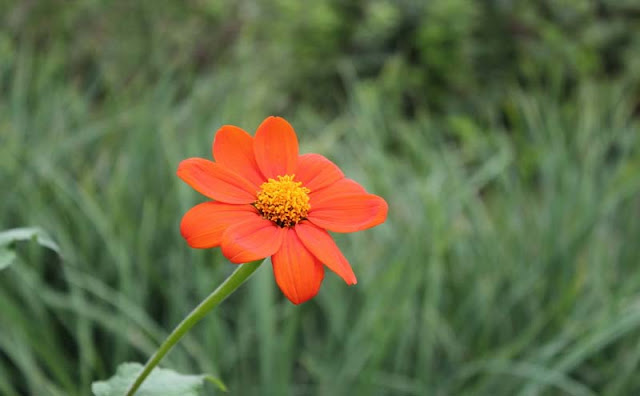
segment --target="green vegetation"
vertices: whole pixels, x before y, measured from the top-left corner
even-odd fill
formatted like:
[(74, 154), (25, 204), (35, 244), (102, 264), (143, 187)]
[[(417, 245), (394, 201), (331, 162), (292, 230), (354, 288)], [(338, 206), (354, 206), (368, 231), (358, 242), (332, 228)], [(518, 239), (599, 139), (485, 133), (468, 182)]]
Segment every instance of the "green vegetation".
[(371, 191), (386, 198), (390, 206), (388, 223), (369, 231), (336, 237), (360, 281), (351, 288), (329, 273), (317, 298), (295, 307), (280, 295), (268, 265), (201, 323), (166, 357), (161, 366), (183, 373), (204, 373), (220, 377), (234, 395), (631, 395), (640, 390), (640, 48), (640, 8), (635, 0), (496, 1), (434, 0), (426, 2), (378, 0), (297, 2), (293, 1), (46, 1), (0, 2), (0, 229), (39, 226), (58, 244), (62, 256), (34, 242), (12, 245), (18, 261), (0, 271), (0, 395), (88, 395), (93, 381), (111, 377), (122, 361), (144, 362), (173, 327), (236, 268), (216, 250), (189, 250), (177, 229), (183, 212), (204, 199), (174, 176), (178, 162), (189, 156), (209, 157), (213, 134), (221, 124), (235, 124), (253, 133), (260, 121), (271, 114), (287, 117), (299, 134), (302, 151), (325, 154)]

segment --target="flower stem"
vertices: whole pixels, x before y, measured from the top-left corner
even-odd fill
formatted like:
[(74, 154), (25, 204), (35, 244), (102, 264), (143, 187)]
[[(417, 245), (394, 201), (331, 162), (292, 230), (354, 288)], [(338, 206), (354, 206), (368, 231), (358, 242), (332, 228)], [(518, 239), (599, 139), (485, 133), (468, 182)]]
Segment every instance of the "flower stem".
[(133, 396), (138, 389), (153, 369), (177, 342), (197, 323), (211, 310), (219, 304), (249, 278), (252, 273), (256, 271), (263, 261), (262, 260), (252, 262), (240, 265), (230, 276), (189, 314), (182, 321), (165, 340), (147, 362), (143, 369), (127, 392), (126, 396)]

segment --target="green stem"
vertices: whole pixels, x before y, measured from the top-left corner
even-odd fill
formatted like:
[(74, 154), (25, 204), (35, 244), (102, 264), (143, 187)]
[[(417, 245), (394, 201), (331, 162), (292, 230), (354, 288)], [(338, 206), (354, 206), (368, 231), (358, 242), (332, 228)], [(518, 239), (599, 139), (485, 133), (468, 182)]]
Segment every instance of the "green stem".
[(182, 321), (165, 340), (148, 361), (142, 371), (138, 376), (127, 392), (126, 396), (133, 396), (138, 389), (153, 369), (177, 342), (197, 323), (211, 310), (219, 304), (249, 278), (249, 277), (261, 264), (264, 260), (259, 260), (252, 262), (240, 265), (227, 279), (204, 300), (189, 314)]

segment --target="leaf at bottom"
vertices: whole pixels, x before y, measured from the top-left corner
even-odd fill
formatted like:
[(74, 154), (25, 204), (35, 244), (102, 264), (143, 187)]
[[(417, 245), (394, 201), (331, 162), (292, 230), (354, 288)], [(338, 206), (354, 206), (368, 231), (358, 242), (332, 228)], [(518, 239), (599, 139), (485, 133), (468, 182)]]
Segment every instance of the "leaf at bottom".
[[(136, 396), (200, 396), (205, 380), (218, 384), (223, 391), (224, 385), (218, 380), (212, 382), (212, 377), (205, 375), (183, 375), (169, 369), (155, 368), (148, 377), (136, 393)], [(95, 396), (121, 396), (125, 395), (129, 387), (144, 367), (138, 363), (123, 363), (118, 367), (115, 375), (106, 381), (97, 381), (92, 384), (92, 391)]]

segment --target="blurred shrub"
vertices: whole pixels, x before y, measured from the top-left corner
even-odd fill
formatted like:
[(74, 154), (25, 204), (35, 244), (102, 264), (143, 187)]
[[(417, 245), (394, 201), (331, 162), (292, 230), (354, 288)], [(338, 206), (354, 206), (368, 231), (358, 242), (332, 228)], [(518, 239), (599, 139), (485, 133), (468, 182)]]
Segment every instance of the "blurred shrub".
[(407, 115), (425, 108), (438, 111), (446, 107), (485, 105), (489, 101), (501, 101), (504, 84), (548, 84), (551, 89), (567, 90), (578, 79), (604, 79), (627, 75), (635, 81), (640, 80), (640, 28), (640, 6), (634, 1), (503, 1), (438, 0), (422, 1), (360, 0), (352, 1), (326, 0), (308, 3), (289, 0), (260, 2), (244, 1), (225, 4), (214, 1), (157, 2), (101, 1), (71, 2), (52, 0), (48, 1), (28, 1), (0, 5), (4, 29), (0, 42), (29, 42), (39, 51), (63, 51), (66, 55), (59, 66), (69, 78), (109, 93), (141, 83), (147, 83), (169, 73), (178, 73), (184, 78), (204, 70), (210, 73), (227, 64), (251, 64), (255, 72), (272, 83), (274, 109), (280, 109), (304, 99), (330, 110), (343, 102), (349, 79), (377, 77), (392, 63), (395, 69), (392, 94), (402, 99)]

